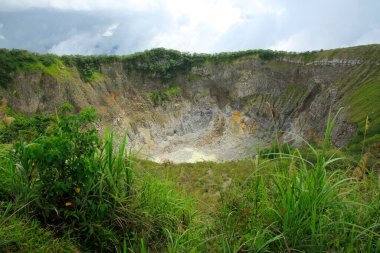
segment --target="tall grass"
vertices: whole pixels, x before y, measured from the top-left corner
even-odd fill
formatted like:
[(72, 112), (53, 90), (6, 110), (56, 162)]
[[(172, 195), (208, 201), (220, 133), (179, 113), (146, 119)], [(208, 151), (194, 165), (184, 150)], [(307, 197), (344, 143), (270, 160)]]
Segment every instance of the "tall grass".
[(3, 252), (72, 252), (76, 250), (76, 248), (68, 238), (55, 238), (53, 232), (40, 226), (39, 222), (35, 220), (31, 220), (24, 215), (20, 216), (18, 213), (22, 212), (22, 208), (15, 211), (15, 207), (10, 203), (0, 202), (0, 251)]
[[(257, 157), (255, 170), (243, 185), (237, 185), (223, 196), (223, 210), (219, 213), (222, 217), (219, 227), (223, 237), (223, 252), (251, 251), (255, 252), (272, 251), (291, 252), (297, 251), (306, 252), (379, 252), (380, 222), (377, 209), (379, 205), (378, 185), (376, 188), (376, 175), (370, 175), (370, 181), (365, 182), (358, 182), (349, 176), (349, 172), (328, 172), (326, 167), (343, 158), (328, 155), (331, 132), (337, 116), (329, 119), (327, 124), (325, 138), (322, 150), (318, 151), (305, 141), (315, 156), (315, 162), (304, 159), (299, 150), (282, 152), (279, 146), (279, 153), (274, 153), (271, 159), (262, 159)], [(362, 184), (372, 184), (369, 199), (364, 202), (361, 198)]]

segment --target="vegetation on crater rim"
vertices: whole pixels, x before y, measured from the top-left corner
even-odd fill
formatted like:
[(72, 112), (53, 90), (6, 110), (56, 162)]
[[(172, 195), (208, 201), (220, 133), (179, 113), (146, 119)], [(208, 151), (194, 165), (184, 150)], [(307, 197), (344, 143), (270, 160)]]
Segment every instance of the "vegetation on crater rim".
[(12, 81), (11, 73), (17, 71), (24, 71), (40, 69), (47, 73), (46, 68), (56, 65), (62, 67), (75, 67), (78, 71), (83, 81), (88, 82), (92, 81), (97, 73), (101, 73), (101, 68), (102, 64), (110, 64), (116, 62), (121, 62), (125, 71), (137, 71), (148, 74), (152, 77), (156, 77), (163, 81), (169, 81), (178, 74), (189, 71), (193, 67), (208, 62), (213, 63), (232, 62), (232, 61), (245, 56), (256, 56), (263, 60), (269, 60), (285, 54), (285, 52), (279, 52), (268, 50), (251, 50), (236, 52), (220, 53), (212, 55), (210, 54), (184, 53), (174, 50), (170, 50), (162, 48), (159, 48), (124, 56), (101, 55), (95, 56), (66, 55), (61, 57), (49, 54), (43, 55), (22, 50), (14, 50), (0, 49), (0, 83), (3, 87)]

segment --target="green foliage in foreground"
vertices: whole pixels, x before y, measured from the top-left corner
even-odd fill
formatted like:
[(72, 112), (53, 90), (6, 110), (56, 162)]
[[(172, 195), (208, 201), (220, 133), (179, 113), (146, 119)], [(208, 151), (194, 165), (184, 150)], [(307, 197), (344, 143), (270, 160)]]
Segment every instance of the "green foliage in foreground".
[[(105, 140), (100, 140), (90, 123), (94, 118), (94, 111), (87, 110), (75, 115), (66, 110), (58, 113), (58, 117), (39, 135), (27, 141), (21, 140), (14, 145), (3, 145), (0, 154), (0, 248), (5, 251), (34, 251), (75, 252), (79, 251), (130, 252), (356, 252), (378, 252), (380, 248), (380, 191), (376, 172), (370, 170), (355, 176), (334, 154), (330, 155), (329, 139), (335, 118), (328, 122), (324, 146), (319, 150), (309, 146), (314, 159), (308, 159), (296, 148), (287, 148), (285, 152), (281, 146), (269, 152), (263, 152), (251, 161), (233, 162), (221, 164), (211, 163), (176, 165), (147, 162), (136, 162), (132, 153), (127, 151), (125, 138), (116, 144), (111, 132), (105, 133)], [(191, 195), (197, 196), (200, 200), (196, 202)]]
[(65, 238), (56, 238), (52, 232), (47, 229), (42, 228), (37, 220), (30, 220), (30, 218), (26, 216), (16, 216), (17, 211), (12, 210), (14, 207), (11, 203), (5, 204), (4, 202), (0, 202), (0, 248), (2, 252), (74, 252), (76, 249), (72, 242)]
[[(152, 178), (133, 176), (133, 158), (131, 153), (126, 152), (126, 137), (116, 146), (112, 133), (106, 133), (105, 139), (101, 142), (90, 123), (95, 119), (95, 112), (90, 109), (75, 115), (63, 111), (58, 114), (57, 119), (39, 136), (27, 142), (22, 140), (16, 143), (10, 152), (2, 152), (0, 172), (0, 203), (7, 207), (7, 212), (2, 213), (1, 219), (9, 220), (10, 215), (20, 223), (26, 216), (33, 217), (37, 220), (30, 226), (34, 227), (39, 223), (44, 229), (53, 231), (59, 237), (63, 236), (68, 238), (82, 250), (93, 250), (113, 251), (121, 247), (123, 240), (128, 241), (127, 246), (132, 249), (140, 248), (140, 242), (148, 242), (150, 248), (159, 251), (164, 247), (163, 241), (192, 227), (194, 212), (191, 201), (179, 199), (180, 193), (174, 190), (170, 183), (160, 182)], [(17, 240), (13, 237), (0, 243), (3, 249), (27, 251), (29, 246), (25, 244), (25, 239)], [(14, 225), (4, 222), (5, 229), (9, 229)]]
[[(162, 174), (178, 182), (185, 190), (196, 193), (202, 200), (198, 207), (209, 212), (215, 224), (215, 235), (219, 238), (211, 241), (209, 246), (218, 252), (378, 252), (380, 248), (380, 188), (377, 171), (367, 167), (367, 172), (357, 174), (352, 166), (361, 166), (352, 162), (345, 162), (330, 151), (329, 139), (333, 123), (333, 119), (328, 126), (325, 144), (319, 151), (310, 145), (312, 156), (308, 154), (309, 159), (302, 155), (303, 150), (281, 146), (272, 151), (276, 153), (263, 152), (252, 161), (230, 162), (219, 164), (208, 162), (198, 164), (162, 165), (146, 162), (140, 162), (140, 167), (158, 176)], [(222, 187), (230, 182), (229, 187)]]

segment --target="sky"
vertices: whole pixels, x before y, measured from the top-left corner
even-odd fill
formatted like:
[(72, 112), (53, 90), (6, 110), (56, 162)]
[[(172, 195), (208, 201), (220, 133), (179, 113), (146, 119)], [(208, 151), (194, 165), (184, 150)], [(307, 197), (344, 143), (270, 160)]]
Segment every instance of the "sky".
[(210, 0), (193, 0), (189, 1), (173, 0), (0, 0), (0, 48), (12, 48), (25, 49), (41, 53), (94, 55), (95, 54), (128, 54), (154, 48), (163, 47), (188, 52), (209, 53), (255, 49), (266, 49), (290, 51), (302, 51), (326, 49), (380, 43), (380, 0)]

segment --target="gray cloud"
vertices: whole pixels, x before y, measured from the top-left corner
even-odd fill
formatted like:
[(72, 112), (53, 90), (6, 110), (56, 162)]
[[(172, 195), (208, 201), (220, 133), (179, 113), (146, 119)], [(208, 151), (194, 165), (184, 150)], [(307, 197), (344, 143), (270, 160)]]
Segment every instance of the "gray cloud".
[(328, 0), (314, 1), (289, 0), (285, 1), (273, 0), (223, 0), (219, 1), (209, 0), (177, 1), (163, 0), (155, 1), (151, 0), (131, 1), (111, 0), (107, 1), (101, 0), (65, 0), (22, 0), (18, 1), (2, 0), (0, 6), (0, 47), (26, 49), (42, 53), (73, 54), (126, 54), (156, 47), (164, 47), (193, 52), (208, 52), (231, 51), (260, 48), (297, 51), (333, 48), (363, 44), (380, 43), (380, 17), (377, 13), (380, 8), (380, 1), (376, 0), (359, 1)]
[[(257, 48), (257, 47), (296, 51), (305, 50), (322, 49), (349, 46), (361, 44), (380, 43), (380, 35), (378, 32), (380, 28), (380, 18), (376, 13), (380, 8), (380, 1), (348, 1), (338, 0), (328, 1), (324, 0), (320, 1), (297, 1), (284, 1), (279, 7), (281, 11), (277, 16), (272, 14), (260, 15), (255, 15), (245, 22), (233, 26), (225, 33), (223, 38), (219, 43), (218, 48), (226, 47), (226, 50)], [(239, 39), (234, 39), (239, 34)]]
[[(4, 24), (3, 30), (6, 37), (5, 48), (21, 48), (43, 53), (47, 52), (61, 54), (124, 54), (146, 49), (150, 39), (158, 32), (163, 30), (169, 25), (164, 25), (167, 21), (166, 16), (161, 13), (144, 13), (147, 15), (141, 15), (131, 12), (120, 13), (118, 12), (104, 12), (96, 11), (92, 12), (76, 11), (61, 11), (53, 9), (34, 9), (12, 12), (0, 13), (0, 22)], [(118, 27), (113, 27), (116, 23)], [(162, 22), (155, 22), (158, 20)]]

